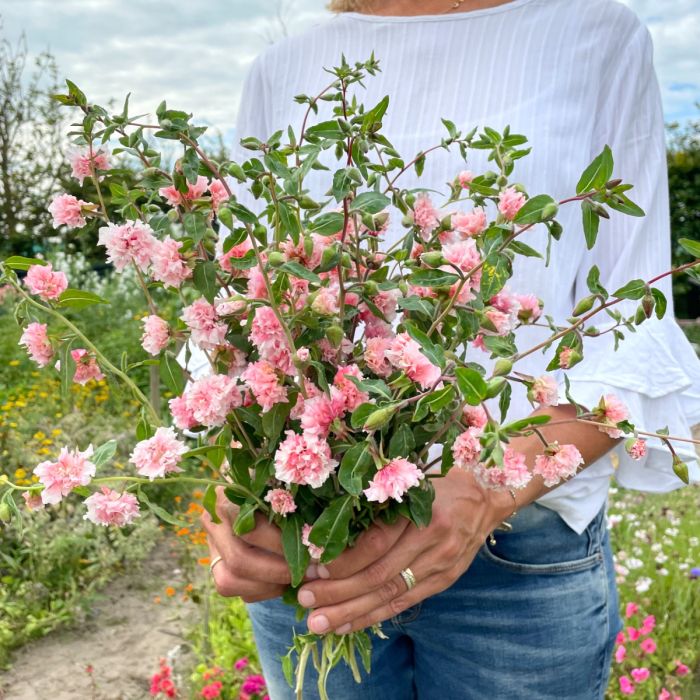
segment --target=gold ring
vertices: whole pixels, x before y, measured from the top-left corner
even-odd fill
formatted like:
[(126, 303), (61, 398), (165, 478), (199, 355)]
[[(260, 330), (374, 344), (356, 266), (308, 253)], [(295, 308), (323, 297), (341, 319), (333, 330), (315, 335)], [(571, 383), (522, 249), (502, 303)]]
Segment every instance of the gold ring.
[(415, 576), (409, 567), (399, 572), (404, 581), (409, 591), (415, 586), (417, 582)]
[(213, 570), (216, 565), (217, 564), (223, 560), (223, 557), (219, 555), (214, 558), (209, 565), (210, 573), (213, 574)]

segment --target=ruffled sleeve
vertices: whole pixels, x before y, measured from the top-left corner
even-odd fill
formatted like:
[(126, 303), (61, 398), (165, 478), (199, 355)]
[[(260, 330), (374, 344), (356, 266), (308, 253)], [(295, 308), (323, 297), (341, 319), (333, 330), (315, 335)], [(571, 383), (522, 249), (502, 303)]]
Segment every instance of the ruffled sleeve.
[[(601, 92), (593, 136), (591, 156), (600, 152), (606, 143), (610, 145), (615, 160), (614, 175), (635, 186), (628, 195), (647, 212), (645, 217), (632, 217), (613, 212), (610, 222), (603, 221), (597, 243), (584, 257), (576, 281), (576, 298), (588, 295), (586, 277), (592, 265), (598, 265), (602, 284), (612, 292), (633, 278), (650, 279), (670, 269), (670, 223), (665, 138), (659, 86), (653, 67), (651, 38), (646, 28), (639, 23), (612, 64), (610, 76)], [(671, 435), (690, 438), (692, 426), (700, 421), (700, 362), (694, 349), (674, 319), (670, 276), (655, 284), (668, 298), (668, 307), (664, 319), (658, 320), (655, 316), (640, 325), (635, 334), (623, 329), (625, 336), (616, 352), (612, 333), (588, 339), (584, 347), (584, 361), (568, 372), (573, 398), (589, 408), (598, 403), (601, 394), (614, 393), (628, 406), (631, 420), (638, 429), (654, 432), (667, 426)], [(670, 452), (657, 440), (650, 440), (647, 457), (633, 461), (620, 445), (616, 450), (620, 460), (615, 477), (622, 486), (651, 491), (667, 491), (681, 486), (682, 482), (673, 473)], [(694, 445), (675, 441), (674, 445), (682, 459), (697, 461)], [(638, 302), (624, 301), (615, 306), (625, 315), (633, 314)], [(700, 479), (700, 469), (690, 463), (691, 478)], [(601, 315), (596, 324), (602, 331), (610, 317)]]

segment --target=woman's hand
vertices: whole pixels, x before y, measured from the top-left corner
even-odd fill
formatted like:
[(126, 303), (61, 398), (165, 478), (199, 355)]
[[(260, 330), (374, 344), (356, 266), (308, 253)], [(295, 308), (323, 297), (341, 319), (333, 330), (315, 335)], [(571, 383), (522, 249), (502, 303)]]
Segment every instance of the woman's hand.
[(256, 528), (249, 533), (239, 537), (234, 534), (233, 527), (239, 509), (225, 495), (222, 487), (217, 487), (216, 511), (221, 521), (220, 525), (215, 523), (207, 511), (202, 514), (201, 521), (206, 531), (211, 560), (220, 555), (224, 559), (213, 567), (212, 573), (217, 591), (224, 596), (239, 596), (246, 602), (255, 602), (280, 596), (290, 582), (289, 567), (283, 555), (280, 529), (267, 521), (264, 516), (256, 513)]
[[(307, 583), (299, 590), (298, 601), (306, 607), (315, 608), (309, 617), (308, 626), (312, 632), (323, 633), (331, 630), (341, 634), (365, 628), (394, 616), (420, 601), (449, 587), (467, 570), (489, 533), (513, 511), (512, 498), (508, 492), (487, 491), (478, 485), (472, 475), (459, 469), (452, 469), (446, 477), (433, 480), (436, 492), (431, 523), (426, 529), (419, 529), (404, 519), (390, 526), (378, 522), (360, 537), (354, 547), (346, 551), (326, 568), (318, 566), (318, 574), (325, 579)], [(409, 567), (418, 581), (410, 592), (399, 572)]]

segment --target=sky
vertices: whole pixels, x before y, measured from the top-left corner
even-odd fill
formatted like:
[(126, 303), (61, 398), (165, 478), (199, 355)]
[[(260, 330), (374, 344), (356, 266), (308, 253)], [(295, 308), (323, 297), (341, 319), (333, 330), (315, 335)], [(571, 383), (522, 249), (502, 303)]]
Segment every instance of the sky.
[[(195, 113), (196, 121), (220, 130), (228, 144), (233, 139), (235, 118), (242, 83), (248, 65), (282, 30), (276, 16), (282, 14), (286, 31), (293, 34), (321, 20), (327, 13), (324, 0), (209, 0), (205, 3), (182, 0), (0, 0), (1, 35), (14, 44), (24, 30), (31, 55), (47, 49), (57, 58), (61, 80), (66, 77), (78, 84), (93, 102), (106, 106), (111, 98), (119, 108), (128, 91), (133, 114), (152, 112), (162, 98), (172, 107)], [(662, 88), (666, 121), (682, 121), (699, 116), (695, 103), (700, 101), (700, 0), (624, 0), (648, 26), (655, 42), (655, 64)]]

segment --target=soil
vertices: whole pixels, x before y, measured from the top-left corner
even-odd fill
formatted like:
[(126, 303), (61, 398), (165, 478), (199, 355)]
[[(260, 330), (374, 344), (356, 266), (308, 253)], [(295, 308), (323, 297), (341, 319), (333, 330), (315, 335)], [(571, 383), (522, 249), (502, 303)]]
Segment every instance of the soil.
[[(83, 620), (69, 628), (55, 632), (20, 649), (15, 655), (11, 669), (0, 676), (0, 700), (145, 700), (149, 697), (150, 677), (157, 671), (160, 657), (186, 667), (187, 644), (183, 635), (196, 618), (198, 610), (192, 602), (181, 600), (181, 592), (185, 583), (178, 568), (176, 549), (164, 540), (157, 544), (146, 562), (139, 568), (113, 581), (95, 596)], [(170, 599), (163, 593), (167, 586), (174, 586), (179, 594)], [(155, 602), (158, 595), (163, 602)]]

